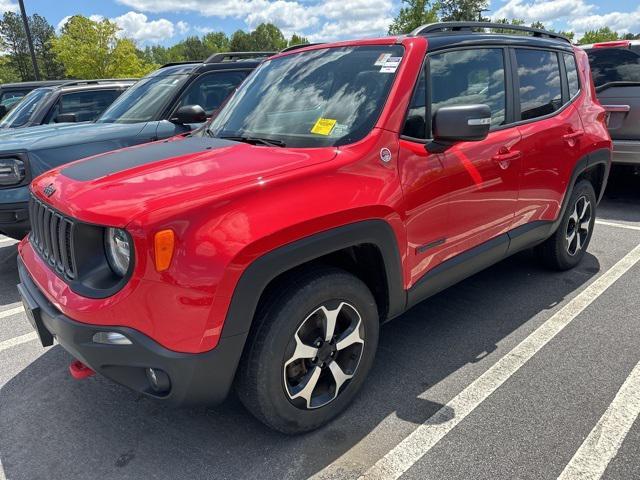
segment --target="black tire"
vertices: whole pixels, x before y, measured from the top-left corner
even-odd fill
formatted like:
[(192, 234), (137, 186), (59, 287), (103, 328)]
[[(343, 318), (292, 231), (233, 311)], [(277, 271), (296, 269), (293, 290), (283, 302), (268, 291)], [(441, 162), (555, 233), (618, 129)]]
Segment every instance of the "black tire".
[[(243, 404), (256, 417), (271, 428), (287, 434), (297, 434), (313, 430), (325, 424), (346, 409), (362, 385), (373, 363), (378, 341), (379, 319), (376, 303), (369, 289), (360, 279), (342, 270), (334, 268), (319, 268), (299, 274), (278, 287), (257, 313), (236, 378), (236, 389)], [(325, 342), (317, 357), (298, 359), (287, 365), (296, 355), (298, 337), (306, 347), (312, 342), (315, 348), (317, 343), (311, 341), (309, 335), (316, 335), (317, 342), (324, 342), (328, 321), (324, 311), (335, 313), (336, 322), (335, 335), (340, 341)], [(306, 398), (292, 398), (289, 371), (299, 372), (301, 380), (313, 378), (319, 368), (317, 387), (310, 392), (327, 392), (312, 399), (317, 405), (309, 404)], [(334, 370), (337, 365), (354, 376), (338, 389)], [(347, 345), (345, 335), (353, 339), (355, 328), (364, 344), (356, 343), (337, 352), (337, 344)], [(338, 394), (325, 405), (320, 400), (329, 398), (337, 389)], [(352, 325), (341, 334), (339, 329), (347, 325)], [(324, 330), (310, 327), (324, 324)], [(327, 364), (320, 363), (328, 354)], [(308, 384), (300, 380), (299, 385)], [(333, 380), (333, 393), (330, 388)]]
[[(580, 263), (586, 252), (592, 235), (596, 216), (596, 196), (592, 184), (586, 180), (581, 180), (575, 186), (560, 224), (555, 233), (543, 243), (536, 248), (539, 257), (544, 265), (549, 268), (561, 271), (572, 269)], [(580, 218), (580, 212), (585, 204), (584, 202), (588, 202), (588, 212), (584, 213), (590, 215), (587, 222), (586, 217)], [(586, 230), (580, 226), (583, 225), (588, 226)], [(571, 237), (572, 232), (576, 234)]]

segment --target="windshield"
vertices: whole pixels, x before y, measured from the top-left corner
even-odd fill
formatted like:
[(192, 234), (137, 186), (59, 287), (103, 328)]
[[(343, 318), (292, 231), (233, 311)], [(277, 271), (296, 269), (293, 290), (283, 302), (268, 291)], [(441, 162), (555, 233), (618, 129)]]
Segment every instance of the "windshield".
[(188, 75), (174, 75), (154, 76), (143, 78), (124, 93), (98, 118), (97, 123), (136, 123), (157, 120), (168, 103), (175, 98), (176, 94), (188, 79)]
[(246, 81), (210, 125), (210, 133), (217, 137), (226, 137), (242, 139), (257, 138), (275, 141), (290, 147), (315, 147), (344, 145), (362, 139), (371, 131), (379, 116), (392, 84), (403, 53), (403, 47), (396, 45), (383, 46), (376, 45), (321, 49), (289, 55), (265, 62)]
[(0, 128), (14, 128), (23, 126), (30, 120), (31, 116), (41, 102), (51, 91), (51, 89), (44, 88), (40, 88), (32, 91), (24, 97), (22, 99), (19, 104), (8, 113), (0, 122)]

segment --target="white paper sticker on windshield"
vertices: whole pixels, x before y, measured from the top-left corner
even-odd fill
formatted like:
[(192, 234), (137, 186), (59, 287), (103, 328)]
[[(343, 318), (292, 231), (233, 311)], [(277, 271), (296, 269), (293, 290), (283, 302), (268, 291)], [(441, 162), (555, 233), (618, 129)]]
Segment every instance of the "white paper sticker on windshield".
[(380, 55), (374, 64), (374, 66), (381, 66), (385, 64), (387, 60), (391, 57), (391, 54), (389, 53), (384, 53)]
[(402, 57), (389, 57), (382, 66), (380, 72), (383, 73), (395, 73), (401, 61)]

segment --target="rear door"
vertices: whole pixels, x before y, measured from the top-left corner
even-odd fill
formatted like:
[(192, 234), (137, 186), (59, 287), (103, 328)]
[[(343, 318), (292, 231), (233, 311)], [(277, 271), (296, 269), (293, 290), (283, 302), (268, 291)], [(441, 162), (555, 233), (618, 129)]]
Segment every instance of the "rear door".
[(598, 98), (601, 104), (607, 109), (609, 118), (608, 127), (614, 143), (614, 152), (613, 161), (619, 163), (640, 164), (640, 45), (631, 45), (627, 43), (614, 48), (597, 47), (587, 50)]
[[(580, 145), (584, 132), (579, 115), (572, 103), (579, 94), (577, 80), (576, 62), (572, 53), (533, 48), (517, 48), (512, 50), (512, 59), (517, 68), (514, 77), (515, 89), (516, 117), (519, 121), (521, 139), (516, 148), (523, 153), (519, 196), (514, 227), (537, 221), (548, 221), (555, 220), (559, 212), (571, 170), (580, 156)], [(571, 73), (572, 89), (570, 94), (565, 65)]]

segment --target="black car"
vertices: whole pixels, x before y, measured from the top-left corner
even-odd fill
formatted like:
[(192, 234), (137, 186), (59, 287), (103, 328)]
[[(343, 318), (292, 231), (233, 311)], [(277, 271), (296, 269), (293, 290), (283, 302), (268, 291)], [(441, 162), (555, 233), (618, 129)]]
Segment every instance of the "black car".
[(0, 121), (0, 129), (22, 128), (51, 123), (80, 122), (93, 121), (122, 93), (138, 80), (132, 79), (124, 79), (120, 80), (91, 80), (71, 81), (57, 86), (41, 87), (31, 91)]
[(640, 169), (640, 40), (622, 40), (582, 46), (588, 54), (598, 99), (608, 112), (609, 118), (609, 130), (614, 144), (613, 163), (633, 165)]
[(68, 82), (70, 80), (49, 80), (45, 81), (38, 81), (14, 83), (8, 83), (0, 85), (0, 118), (2, 118), (11, 108), (15, 104), (17, 100), (22, 98), (34, 89), (47, 86), (58, 85)]

